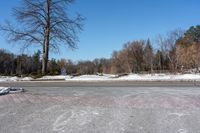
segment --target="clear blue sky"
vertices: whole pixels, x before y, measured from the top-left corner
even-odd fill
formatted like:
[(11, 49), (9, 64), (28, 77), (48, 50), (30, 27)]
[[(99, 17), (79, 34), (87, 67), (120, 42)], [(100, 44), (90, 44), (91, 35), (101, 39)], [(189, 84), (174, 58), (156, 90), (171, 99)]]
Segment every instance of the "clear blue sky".
[[(84, 30), (79, 36), (81, 41), (78, 44), (79, 49), (72, 51), (66, 47), (62, 47), (60, 54), (55, 54), (51, 53), (49, 57), (60, 58), (65, 58), (75, 60), (85, 60), (89, 59), (91, 60), (95, 58), (102, 57), (108, 58), (111, 57), (112, 51), (121, 49), (124, 43), (134, 40), (146, 39), (149, 38), (153, 41), (155, 37), (159, 34), (164, 34), (169, 31), (179, 28), (186, 29), (193, 25), (200, 24), (200, 0), (77, 0), (70, 9), (71, 12), (78, 12), (82, 14), (86, 19), (84, 23)], [(11, 9), (17, 5), (18, 5), (20, 0), (0, 0), (0, 23), (4, 22), (5, 18), (14, 22), (11, 15)], [(8, 44), (5, 39), (0, 33), (0, 48), (6, 49), (17, 54), (21, 52), (17, 49), (21, 46), (17, 45)], [(33, 53), (35, 49), (31, 47), (27, 53)]]

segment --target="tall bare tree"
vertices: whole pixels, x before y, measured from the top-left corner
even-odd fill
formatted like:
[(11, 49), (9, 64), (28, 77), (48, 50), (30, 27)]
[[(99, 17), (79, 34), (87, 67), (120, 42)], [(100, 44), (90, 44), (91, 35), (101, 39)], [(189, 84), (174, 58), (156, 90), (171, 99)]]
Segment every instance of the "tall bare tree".
[(141, 40), (142, 41), (134, 41), (130, 43), (128, 43), (126, 47), (128, 56), (128, 60), (130, 68), (131, 68), (131, 72), (135, 72), (137, 73), (143, 70), (144, 58), (143, 59), (144, 53), (144, 49), (145, 41)]
[(9, 40), (14, 42), (18, 41), (22, 41), (23, 45), (23, 48), (26, 48), (33, 44), (38, 44), (42, 47), (43, 51), (42, 72), (45, 75), (47, 71), (47, 65), (49, 57), (49, 50), (53, 50), (58, 51), (60, 45), (65, 44), (69, 46), (69, 48), (76, 48), (76, 43), (78, 39), (77, 33), (82, 29), (82, 23), (83, 19), (78, 13), (75, 18), (70, 18), (70, 17), (67, 11), (68, 6), (73, 3), (74, 0), (22, 0), (21, 6), (14, 8), (13, 13), (14, 17), (15, 17), (17, 22), (19, 22), (18, 26), (14, 26), (9, 23), (2, 25), (0, 29), (6, 32), (9, 38)]
[(177, 55), (176, 53), (177, 49), (175, 48), (177, 48), (176, 44), (177, 40), (178, 40), (183, 36), (184, 32), (184, 31), (180, 29), (176, 29), (176, 30), (169, 32), (168, 33), (166, 36), (162, 36), (160, 35), (157, 39), (157, 41), (158, 45), (162, 48), (160, 48), (165, 57), (169, 62), (170, 69), (174, 71), (175, 70), (176, 70), (178, 66), (177, 61), (178, 63), (177, 59)]

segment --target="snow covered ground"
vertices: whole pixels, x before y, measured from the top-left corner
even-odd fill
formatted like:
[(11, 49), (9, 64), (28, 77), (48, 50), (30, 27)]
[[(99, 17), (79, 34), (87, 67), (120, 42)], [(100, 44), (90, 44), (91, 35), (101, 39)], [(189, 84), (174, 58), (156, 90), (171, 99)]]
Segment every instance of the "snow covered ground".
[(0, 87), (0, 95), (8, 94), (9, 93), (13, 93), (24, 92), (24, 89), (23, 88), (19, 88), (7, 87)]
[(30, 81), (34, 79), (30, 77), (24, 77), (22, 78), (14, 76), (15, 77), (7, 76), (0, 76), (0, 82), (7, 82), (20, 81)]
[(130, 74), (130, 75), (122, 77), (119, 77), (118, 80), (125, 80), (130, 81), (128, 80), (133, 81), (131, 80), (136, 81), (200, 81), (200, 74), (175, 74), (177, 75), (169, 74), (142, 74), (143, 75), (135, 74)]
[(70, 79), (72, 77), (70, 76), (56, 75), (58, 76), (43, 76), (42, 78), (38, 78), (38, 80), (63, 80)]
[[(57, 80), (74, 81), (200, 81), (200, 74), (175, 74), (177, 75), (171, 74), (131, 74), (124, 76), (119, 77), (116, 75), (108, 74), (104, 74), (102, 75), (85, 75), (77, 76), (73, 77), (68, 75), (66, 76), (45, 76), (35, 80), (43, 80), (41, 81), (48, 80)], [(22, 78), (16, 77), (0, 76), (0, 82), (7, 82), (26, 81), (34, 81), (34, 79), (30, 77), (26, 77)]]
[(6, 94), (9, 93), (10, 89), (11, 88), (5, 87), (0, 87), (0, 95)]

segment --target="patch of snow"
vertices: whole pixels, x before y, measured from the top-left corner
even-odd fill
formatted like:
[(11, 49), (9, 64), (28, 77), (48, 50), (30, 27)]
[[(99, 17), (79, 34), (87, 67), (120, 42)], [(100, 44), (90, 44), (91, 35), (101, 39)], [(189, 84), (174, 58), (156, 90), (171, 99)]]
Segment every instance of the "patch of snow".
[(139, 81), (192, 81), (197, 80), (195, 81), (200, 81), (200, 75), (198, 74), (179, 74), (175, 75), (171, 74), (153, 74), (155, 75), (147, 74), (130, 74), (130, 75), (122, 77), (120, 77), (117, 79), (124, 80)]
[(0, 87), (0, 95), (8, 94), (10, 90), (10, 88), (6, 87)]
[(131, 74), (126, 76), (120, 77), (118, 78), (121, 80), (129, 80), (133, 81), (131, 80), (136, 81), (161, 81), (159, 80), (164, 81), (165, 81), (170, 79), (170, 75), (158, 74), (150, 75), (152, 74)]
[(20, 80), (25, 81), (29, 81), (33, 80), (33, 78), (29, 77), (25, 77)]
[(15, 88), (11, 87), (9, 93), (15, 93), (24, 92), (24, 89), (22, 88)]
[[(107, 74), (104, 74), (100, 75), (85, 75), (77, 76), (73, 77), (68, 75), (64, 76), (60, 75), (56, 76), (45, 76), (41, 78), (37, 79), (40, 80), (57, 80), (76, 81), (200, 81), (200, 74), (162, 74), (131, 74), (119, 77), (115, 76), (117, 75)], [(33, 78), (29, 77), (21, 78), (17, 77), (1, 76), (0, 77), (0, 82), (6, 82), (25, 81), (29, 81), (34, 80)]]
[(4, 76), (0, 76), (0, 82), (9, 82), (18, 81), (19, 79), (19, 78), (15, 76), (16, 77)]
[(188, 115), (189, 114), (181, 113), (171, 113), (168, 115), (174, 115), (180, 117)]
[(178, 75), (175, 75), (174, 78), (176, 80), (200, 80), (200, 74), (185, 74), (181, 75), (182, 74)]
[(189, 132), (185, 129), (180, 129), (179, 128), (178, 133), (186, 133)]
[(24, 89), (20, 88), (4, 87), (0, 87), (0, 95), (8, 94), (9, 93), (13, 93), (24, 92)]
[(70, 76), (56, 75), (58, 76), (44, 76), (41, 78), (38, 79), (40, 80), (61, 80), (70, 79), (72, 77)]
[(110, 78), (106, 76), (90, 75), (80, 75), (82, 76), (78, 76), (71, 79), (69, 80), (78, 81), (90, 81), (103, 80), (109, 80)]
[(18, 81), (19, 79), (19, 78), (15, 76), (15, 77), (8, 78), (8, 80), (13, 81)]
[(103, 74), (104, 77), (113, 78), (114, 78), (118, 75), (110, 74)]
[(10, 82), (23, 81), (29, 81), (34, 79), (30, 77), (26, 77), (22, 78), (18, 77), (14, 76), (16, 77), (6, 76), (0, 76), (0, 82)]

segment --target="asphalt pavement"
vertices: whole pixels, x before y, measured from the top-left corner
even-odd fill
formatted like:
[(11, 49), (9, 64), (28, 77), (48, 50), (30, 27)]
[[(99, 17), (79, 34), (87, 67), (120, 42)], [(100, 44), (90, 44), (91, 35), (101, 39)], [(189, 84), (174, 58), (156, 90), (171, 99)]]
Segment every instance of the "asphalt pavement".
[(5, 133), (200, 133), (200, 88), (198, 82), (132, 82), (126, 81), (124, 82), (20, 82), (0, 83), (0, 86), (23, 87), (26, 91), (23, 93), (19, 93), (4, 95), (0, 96), (0, 132)]

